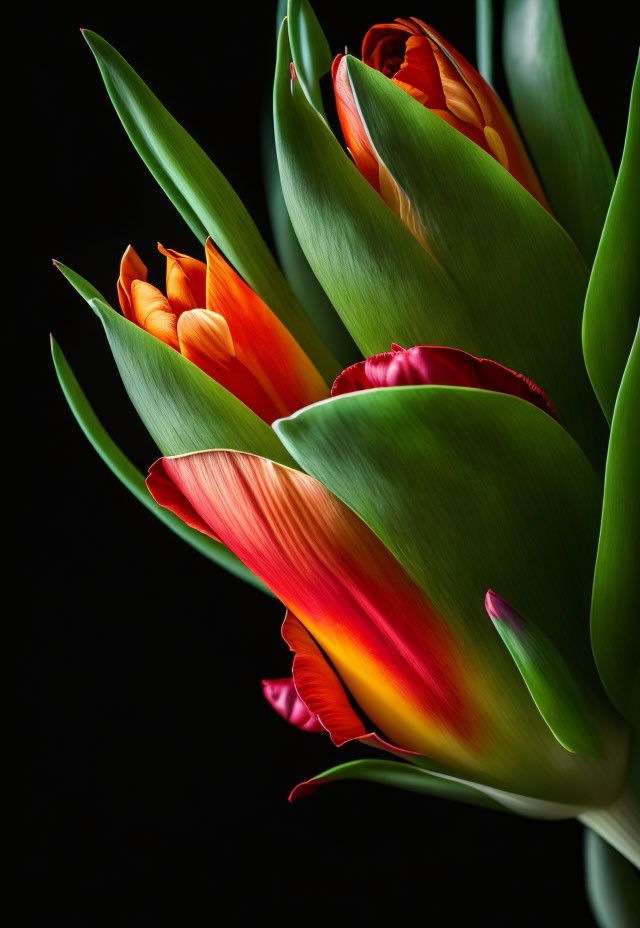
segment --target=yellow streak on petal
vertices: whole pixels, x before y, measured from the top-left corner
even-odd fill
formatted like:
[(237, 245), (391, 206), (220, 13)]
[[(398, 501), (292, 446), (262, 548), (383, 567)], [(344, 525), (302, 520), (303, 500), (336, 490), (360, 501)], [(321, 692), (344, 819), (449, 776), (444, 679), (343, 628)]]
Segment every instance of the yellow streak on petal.
[(496, 130), (489, 126), (484, 126), (484, 134), (491, 153), (498, 162), (507, 170), (509, 170), (509, 160), (502, 138)]

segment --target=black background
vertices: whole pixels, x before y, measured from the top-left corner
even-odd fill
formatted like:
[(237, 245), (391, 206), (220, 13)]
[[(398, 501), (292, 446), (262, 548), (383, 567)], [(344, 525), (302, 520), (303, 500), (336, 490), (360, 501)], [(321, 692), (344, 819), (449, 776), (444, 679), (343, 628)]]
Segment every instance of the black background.
[[(274, 66), (274, 5), (268, 1), (227, 5), (88, 4), (53, 8), (27, 23), (25, 111), (31, 123), (29, 188), (34, 192), (29, 229), (28, 284), (20, 300), (27, 327), (15, 340), (22, 363), (32, 362), (23, 416), (35, 441), (26, 462), (23, 523), (27, 529), (23, 587), (28, 605), (20, 669), (23, 729), (27, 734), (24, 898), (27, 922), (32, 926), (245, 924), (270, 918), (379, 924), (412, 917), (433, 926), (464, 924), (501, 926), (551, 924), (571, 915), (573, 925), (593, 925), (582, 891), (581, 829), (576, 823), (541, 823), (359, 783), (330, 786), (313, 797), (290, 806), (286, 793), (296, 782), (345, 759), (366, 754), (356, 746), (335, 750), (327, 738), (290, 729), (263, 701), (259, 678), (289, 674), (290, 656), (279, 636), (282, 607), (217, 569), (173, 536), (125, 492), (90, 448), (63, 402), (48, 355), (48, 331), (53, 331), (107, 428), (143, 470), (158, 454), (128, 403), (97, 320), (49, 263), (53, 256), (75, 268), (113, 300), (120, 256), (128, 241), (136, 246), (159, 283), (163, 277), (154, 241), (198, 255), (198, 245), (131, 147), (113, 111), (78, 26), (97, 30), (119, 49), (226, 174), (270, 241), (262, 184), (259, 126)], [(625, 27), (625, 3), (609, 3), (597, 22), (580, 14), (581, 4), (565, 5), (566, 32), (581, 85), (616, 165), (621, 153), (636, 39)], [(368, 25), (402, 15), (420, 15), (474, 60), (472, 3), (324, 3), (315, 4), (334, 50), (357, 49)]]

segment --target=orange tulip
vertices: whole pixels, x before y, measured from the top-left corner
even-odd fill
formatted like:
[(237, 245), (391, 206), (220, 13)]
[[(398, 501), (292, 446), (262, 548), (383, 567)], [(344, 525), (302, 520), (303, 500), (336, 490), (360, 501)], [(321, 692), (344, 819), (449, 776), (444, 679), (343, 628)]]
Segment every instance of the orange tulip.
[(227, 389), (268, 423), (328, 396), (329, 389), (310, 359), (286, 328), (269, 308), (225, 260), (209, 239), (206, 244), (207, 264), (158, 244), (159, 251), (167, 258), (166, 279), (167, 296), (147, 281), (147, 269), (131, 245), (123, 255), (118, 283), (118, 294), (123, 315), (182, 354)]
[[(516, 178), (545, 208), (549, 208), (544, 193), (515, 126), (502, 102), (482, 76), (450, 45), (436, 32), (419, 19), (412, 18), (374, 26), (365, 35), (362, 48), (362, 61), (387, 76), (397, 85), (488, 153)], [(384, 197), (387, 186), (385, 168), (380, 165), (357, 107), (343, 56), (337, 56), (332, 71), (338, 113), (347, 145), (360, 172)]]

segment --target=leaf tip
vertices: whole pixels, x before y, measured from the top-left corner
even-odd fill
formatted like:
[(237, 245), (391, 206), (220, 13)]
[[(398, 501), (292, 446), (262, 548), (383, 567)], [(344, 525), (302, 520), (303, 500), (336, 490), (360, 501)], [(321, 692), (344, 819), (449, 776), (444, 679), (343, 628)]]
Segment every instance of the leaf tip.
[(509, 603), (493, 590), (488, 590), (485, 597), (485, 608), (488, 614), (494, 623), (501, 622), (508, 626), (512, 631), (521, 636), (524, 634), (524, 625), (521, 617)]

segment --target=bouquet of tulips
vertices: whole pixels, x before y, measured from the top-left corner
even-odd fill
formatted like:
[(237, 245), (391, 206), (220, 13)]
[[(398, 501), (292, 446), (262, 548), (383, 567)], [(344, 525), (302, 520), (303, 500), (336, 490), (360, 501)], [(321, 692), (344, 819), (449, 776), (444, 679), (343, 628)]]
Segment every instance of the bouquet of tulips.
[[(53, 355), (61, 386), (88, 439), (128, 489), (167, 525), (219, 566), (275, 595), (287, 609), (281, 633), (293, 653), (292, 678), (264, 681), (265, 697), (278, 713), (300, 729), (328, 734), (337, 747), (355, 739), (371, 747), (371, 757), (336, 766), (295, 787), (294, 799), (335, 780), (360, 779), (540, 818), (577, 818), (588, 827), (587, 860), (592, 905), (601, 926), (631, 926), (640, 860), (639, 729), (640, 714), (640, 434), (640, 350), (637, 333), (640, 298), (640, 89), (636, 72), (624, 152), (617, 179), (571, 68), (556, 0), (505, 0), (504, 66), (520, 130), (491, 86), (491, 4), (477, 3), (479, 71), (422, 19), (412, 17), (368, 28), (359, 58), (348, 53), (334, 57), (308, 0), (291, 0), (280, 8), (272, 121), (279, 182), (270, 192), (279, 265), (227, 180), (112, 46), (92, 32), (84, 31), (120, 120), (139, 154), (205, 249), (195, 258), (159, 244), (167, 265), (165, 288), (148, 281), (143, 248), (124, 251), (117, 283), (118, 311), (78, 273), (54, 262), (99, 317), (130, 399), (162, 455), (145, 479), (104, 431), (55, 341)], [(330, 112), (320, 85), (330, 71), (334, 101)]]

